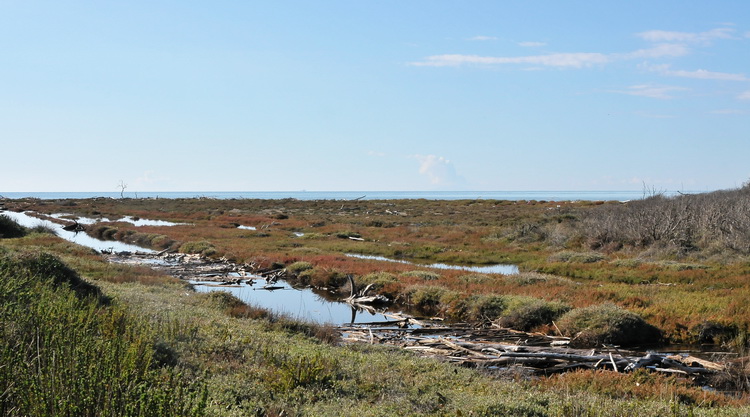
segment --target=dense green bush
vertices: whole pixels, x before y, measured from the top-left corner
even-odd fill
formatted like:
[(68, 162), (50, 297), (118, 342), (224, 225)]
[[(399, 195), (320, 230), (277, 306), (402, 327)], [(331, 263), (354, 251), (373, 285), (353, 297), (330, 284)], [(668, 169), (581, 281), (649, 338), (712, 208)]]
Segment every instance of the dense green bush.
[(205, 256), (210, 256), (216, 253), (216, 250), (213, 244), (207, 241), (189, 241), (191, 242), (186, 242), (180, 246), (179, 251), (180, 253), (195, 254), (199, 254)]
[(560, 318), (558, 325), (566, 335), (572, 337), (571, 343), (574, 345), (589, 346), (605, 344), (610, 344), (627, 346), (655, 344), (660, 341), (661, 335), (658, 329), (644, 321), (639, 315), (612, 304), (604, 304), (571, 310)]
[(304, 271), (309, 270), (313, 268), (313, 266), (311, 263), (304, 261), (297, 261), (299, 262), (295, 262), (290, 265), (286, 267), (287, 272), (297, 275)]
[(147, 324), (135, 321), (122, 307), (101, 305), (98, 288), (88, 284), (55, 257), (42, 253), (14, 253), (6, 250), (0, 253), (0, 367), (0, 416), (168, 416), (203, 415), (206, 392), (201, 387), (186, 382), (172, 368), (164, 367), (156, 353), (169, 350), (156, 347), (154, 332)]
[(15, 238), (24, 236), (26, 234), (26, 230), (14, 220), (8, 216), (4, 215), (0, 215), (0, 238)]
[(435, 272), (420, 270), (416, 270), (412, 271), (408, 271), (401, 274), (402, 276), (411, 277), (416, 277), (421, 279), (425, 281), (429, 281), (436, 280), (440, 278), (440, 274)]
[(524, 331), (529, 331), (539, 326), (552, 324), (552, 322), (571, 309), (570, 307), (560, 302), (551, 302), (535, 299), (530, 299), (515, 304), (515, 306), (510, 306), (496, 322), (498, 325)]

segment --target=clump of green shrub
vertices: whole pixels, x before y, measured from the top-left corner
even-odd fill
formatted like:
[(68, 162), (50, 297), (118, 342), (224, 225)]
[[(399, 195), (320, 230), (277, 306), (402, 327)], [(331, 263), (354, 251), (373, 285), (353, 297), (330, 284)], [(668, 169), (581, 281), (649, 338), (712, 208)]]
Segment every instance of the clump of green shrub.
[(412, 271), (408, 271), (400, 274), (401, 276), (408, 277), (416, 277), (421, 279), (425, 281), (431, 281), (436, 280), (440, 278), (440, 274), (433, 272), (429, 271), (417, 270)]
[(179, 249), (179, 253), (194, 254), (199, 254), (203, 256), (210, 256), (216, 253), (214, 245), (207, 241), (190, 241), (182, 244)]
[(47, 253), (2, 251), (0, 257), (0, 364), (0, 415), (15, 416), (88, 415), (203, 416), (208, 392), (198, 383), (188, 381), (169, 366), (168, 346), (158, 346), (155, 330), (148, 324), (134, 319), (123, 307), (101, 305), (99, 289), (89, 284), (82, 286), (80, 277), (57, 258)]
[(588, 307), (575, 309), (570, 311), (561, 317), (557, 324), (566, 336), (572, 337), (571, 345), (592, 346), (606, 344), (610, 344), (627, 346), (655, 344), (661, 340), (661, 333), (657, 328), (649, 324), (638, 315), (613, 304), (603, 304)]
[(560, 302), (551, 302), (529, 297), (514, 297), (518, 300), (509, 303), (508, 307), (496, 321), (498, 325), (524, 331), (529, 331), (537, 327), (545, 325), (550, 325), (555, 320), (571, 309), (571, 307)]
[(26, 233), (26, 229), (20, 225), (13, 219), (6, 215), (0, 215), (0, 238), (14, 238), (23, 237)]
[(454, 314), (458, 314), (460, 317), (474, 321), (492, 321), (500, 317), (507, 306), (507, 301), (505, 296), (494, 294), (484, 294), (482, 295), (475, 295), (462, 300), (458, 304), (458, 308)]
[(313, 269), (313, 265), (311, 263), (304, 261), (297, 261), (286, 267), (287, 272), (292, 274), (297, 275), (304, 271)]
[(92, 296), (103, 302), (106, 301), (98, 287), (80, 278), (77, 273), (70, 268), (56, 257), (44, 252), (23, 252), (18, 254), (10, 254), (0, 259), (0, 274), (14, 274), (24, 276), (31, 280), (35, 279), (41, 281), (46, 282), (56, 288), (60, 287), (67, 288), (71, 290), (80, 297), (87, 297)]
[(464, 275), (458, 277), (459, 280), (467, 284), (481, 284), (492, 281), (492, 279), (489, 275), (476, 273)]
[(407, 288), (405, 291), (411, 304), (420, 310), (428, 313), (433, 314), (443, 309), (459, 297), (459, 293), (449, 290), (445, 287), (432, 285), (418, 285)]
[(691, 329), (691, 333), (698, 343), (706, 344), (723, 343), (729, 342), (737, 336), (739, 332), (736, 325), (720, 323), (715, 321), (704, 321)]
[(357, 232), (347, 231), (342, 231), (335, 233), (336, 237), (343, 239), (354, 238), (361, 238), (361, 234)]

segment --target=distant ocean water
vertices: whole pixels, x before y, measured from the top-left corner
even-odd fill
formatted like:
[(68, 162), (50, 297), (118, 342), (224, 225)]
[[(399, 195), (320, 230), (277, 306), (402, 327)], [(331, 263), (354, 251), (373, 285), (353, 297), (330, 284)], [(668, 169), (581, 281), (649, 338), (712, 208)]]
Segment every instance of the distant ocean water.
[[(623, 201), (639, 199), (649, 196), (642, 191), (282, 191), (264, 192), (242, 191), (216, 192), (206, 191), (168, 192), (126, 192), (122, 195), (127, 198), (164, 198), (168, 199), (189, 198), (238, 199), (284, 199), (288, 198), (300, 200), (349, 200), (362, 198), (368, 200), (407, 199), (450, 200), (472, 200), (476, 199), (501, 200), (574, 201), (578, 200), (589, 201)], [(15, 199), (25, 198), (54, 199), (78, 199), (102, 197), (109, 198), (121, 198), (120, 192), (0, 192), (0, 197)], [(677, 194), (677, 192), (663, 192), (667, 196)]]

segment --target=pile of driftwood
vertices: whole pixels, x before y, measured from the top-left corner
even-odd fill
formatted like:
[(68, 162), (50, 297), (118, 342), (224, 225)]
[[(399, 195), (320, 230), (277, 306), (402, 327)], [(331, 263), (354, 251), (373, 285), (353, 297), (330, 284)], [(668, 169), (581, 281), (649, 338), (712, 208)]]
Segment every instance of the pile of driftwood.
[(666, 354), (650, 352), (645, 354), (608, 347), (597, 349), (576, 349), (568, 347), (567, 338), (528, 333), (499, 328), (473, 329), (469, 326), (433, 327), (408, 328), (402, 324), (414, 319), (394, 317), (394, 321), (384, 324), (401, 326), (385, 329), (369, 326), (354, 326), (343, 329), (345, 341), (396, 345), (424, 356), (429, 356), (466, 366), (487, 369), (522, 369), (538, 375), (549, 375), (579, 369), (606, 369), (621, 372), (629, 372), (639, 369), (647, 369), (657, 372), (690, 376), (704, 376), (724, 371), (724, 365), (686, 354)]

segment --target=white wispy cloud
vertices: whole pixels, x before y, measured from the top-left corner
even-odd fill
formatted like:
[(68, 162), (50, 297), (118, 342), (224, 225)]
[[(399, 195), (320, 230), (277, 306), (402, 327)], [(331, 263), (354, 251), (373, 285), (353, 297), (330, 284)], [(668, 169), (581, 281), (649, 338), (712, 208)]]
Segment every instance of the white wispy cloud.
[(711, 80), (732, 81), (748, 81), (750, 78), (746, 77), (744, 74), (717, 72), (700, 69), (692, 71), (680, 70), (672, 70), (670, 66), (666, 64), (661, 65), (647, 66), (647, 69), (662, 74), (662, 75), (679, 77)]
[(613, 56), (623, 59), (651, 58), (653, 59), (667, 57), (678, 57), (687, 55), (690, 53), (690, 49), (684, 45), (679, 44), (661, 43), (649, 48), (641, 49), (627, 53), (621, 54), (613, 54)]
[(539, 42), (527, 41), (525, 42), (519, 42), (518, 45), (524, 47), (539, 47), (546, 46), (546, 43), (544, 42)]
[(743, 92), (738, 95), (737, 98), (741, 100), (750, 100), (750, 90)]
[(555, 53), (553, 54), (513, 57), (497, 57), (473, 55), (451, 54), (429, 56), (424, 61), (410, 63), (414, 66), (432, 66), (436, 67), (451, 66), (458, 66), (466, 64), (495, 65), (504, 64), (530, 64), (554, 67), (564, 67), (577, 68), (586, 67), (598, 64), (605, 64), (609, 62), (610, 58), (603, 54), (597, 53)]
[(478, 35), (480, 36), (476, 36), (469, 38), (468, 39), (468, 40), (473, 41), (493, 41), (499, 39), (496, 37), (492, 36), (488, 36)]
[(717, 28), (703, 32), (684, 32), (657, 30), (652, 30), (638, 33), (635, 35), (649, 42), (676, 42), (699, 43), (706, 43), (716, 39), (729, 39), (733, 38), (735, 30), (731, 28)]
[(670, 99), (674, 97), (670, 93), (687, 90), (686, 88), (674, 86), (663, 86), (657, 85), (643, 84), (641, 85), (633, 85), (624, 90), (610, 90), (610, 92), (645, 97), (663, 99)]
[(465, 184), (464, 178), (457, 174), (454, 166), (451, 161), (441, 156), (431, 154), (429, 155), (414, 155), (414, 157), (419, 163), (419, 174), (426, 176), (432, 185), (442, 187), (459, 187)]
[[(486, 56), (463, 54), (445, 54), (429, 56), (420, 61), (412, 62), (408, 65), (419, 66), (441, 67), (469, 65), (522, 65), (526, 64), (560, 68), (582, 68), (625, 60), (675, 58), (690, 54), (691, 50), (690, 44), (706, 44), (715, 39), (727, 39), (734, 38), (734, 28), (717, 28), (708, 31), (695, 33), (655, 30), (638, 33), (637, 36), (653, 44), (648, 47), (628, 52), (612, 53), (586, 52), (568, 52), (521, 56)], [(725, 77), (731, 77), (732, 74), (715, 73), (702, 70), (698, 72), (686, 72), (680, 76), (696, 78)], [(532, 47), (546, 45), (540, 42), (520, 42), (520, 46)], [(475, 37), (474, 39), (483, 39), (486, 37)]]

